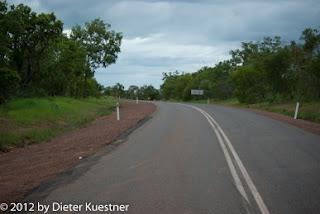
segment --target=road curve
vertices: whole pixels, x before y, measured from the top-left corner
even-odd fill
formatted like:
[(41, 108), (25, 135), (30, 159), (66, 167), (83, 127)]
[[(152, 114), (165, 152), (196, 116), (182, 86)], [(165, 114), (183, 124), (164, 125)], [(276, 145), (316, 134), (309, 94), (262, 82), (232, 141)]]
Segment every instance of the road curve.
[(96, 155), (83, 161), (79, 166), (42, 186), (26, 197), (26, 201), (39, 202), (50, 205), (53, 201), (74, 204), (82, 204), (89, 202), (96, 204), (103, 204), (110, 202), (117, 204), (129, 204), (128, 213), (264, 213), (319, 213), (320, 207), (320, 137), (289, 125), (248, 111), (212, 105), (189, 105), (161, 102), (157, 102), (158, 110), (154, 113), (153, 118), (144, 124), (127, 137), (126, 141), (109, 153), (110, 146)]

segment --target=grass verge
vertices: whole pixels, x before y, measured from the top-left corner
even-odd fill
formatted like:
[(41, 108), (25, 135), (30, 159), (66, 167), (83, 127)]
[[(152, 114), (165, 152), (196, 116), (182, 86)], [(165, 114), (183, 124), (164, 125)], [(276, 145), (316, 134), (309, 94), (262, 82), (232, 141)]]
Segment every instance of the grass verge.
[(110, 114), (116, 105), (116, 101), (113, 97), (94, 98), (78, 99), (63, 97), (51, 97), (47, 98), (17, 98), (4, 105), (0, 106), (0, 151), (6, 151), (13, 147), (23, 146), (27, 144), (42, 142), (68, 130), (78, 127), (90, 121), (99, 116)]
[[(212, 103), (222, 104), (223, 105), (236, 106), (249, 108), (265, 110), (268, 111), (281, 114), (288, 116), (293, 117), (295, 110), (296, 103), (291, 101), (292, 102), (278, 103), (265, 103), (247, 104), (243, 104), (239, 103), (237, 99), (230, 99), (226, 100), (212, 101)], [(320, 123), (320, 101), (314, 101), (310, 102), (301, 102), (300, 105), (299, 111), (298, 118), (314, 122)]]

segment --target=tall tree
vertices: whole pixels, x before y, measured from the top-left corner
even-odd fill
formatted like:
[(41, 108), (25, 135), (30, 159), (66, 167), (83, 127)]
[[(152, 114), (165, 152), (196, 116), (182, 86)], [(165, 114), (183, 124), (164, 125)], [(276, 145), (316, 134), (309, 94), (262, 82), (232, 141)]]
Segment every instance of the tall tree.
[(128, 87), (127, 93), (127, 97), (130, 99), (135, 99), (137, 96), (140, 97), (140, 94), (139, 87), (135, 85), (132, 85)]
[(155, 100), (159, 99), (159, 91), (156, 89), (151, 85), (145, 85), (139, 88), (141, 89), (139, 89), (140, 95), (140, 99), (149, 100)]
[(99, 19), (95, 19), (93, 21), (85, 23), (84, 28), (78, 25), (72, 28), (72, 31), (70, 37), (74, 40), (81, 42), (83, 46), (87, 52), (87, 60), (89, 65), (91, 69), (86, 72), (84, 80), (86, 84), (87, 78), (88, 78), (93, 76), (96, 69), (100, 67), (106, 67), (111, 64), (115, 63), (119, 53), (120, 53), (120, 47), (122, 38), (122, 34), (111, 30), (111, 26)]
[(7, 30), (10, 24), (8, 19), (6, 16), (7, 11), (7, 7), (6, 2), (4, 2), (0, 1), (0, 66), (4, 66), (6, 64), (8, 60), (9, 48), (9, 37), (7, 32), (8, 32)]
[(88, 60), (92, 68), (95, 69), (99, 67), (106, 67), (111, 64), (115, 63), (117, 58), (120, 51), (120, 47), (122, 38), (122, 34), (114, 31), (110, 29), (112, 25), (105, 23), (101, 19), (96, 19), (92, 21), (85, 23), (84, 28), (78, 25), (72, 28), (71, 37), (72, 39), (80, 41), (87, 50)]
[(12, 45), (11, 50), (12, 48), (11, 66), (17, 70), (21, 78), (21, 87), (24, 88), (28, 87), (33, 84), (37, 84), (41, 75), (40, 61), (46, 57), (46, 52), (50, 46), (50, 43), (62, 35), (62, 27), (63, 25), (61, 21), (56, 19), (54, 13), (46, 14), (43, 13), (39, 14), (32, 12), (30, 7), (21, 4), (17, 6), (12, 5), (7, 13), (8, 19), (12, 20), (11, 25), (8, 29)]

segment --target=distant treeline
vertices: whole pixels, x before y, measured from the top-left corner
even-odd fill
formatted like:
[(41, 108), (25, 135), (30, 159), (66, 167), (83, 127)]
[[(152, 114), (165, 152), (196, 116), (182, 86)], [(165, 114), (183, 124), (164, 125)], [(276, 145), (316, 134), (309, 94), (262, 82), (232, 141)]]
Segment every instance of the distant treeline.
[(123, 85), (119, 83), (117, 83), (113, 86), (109, 86), (104, 89), (104, 93), (105, 95), (118, 97), (130, 99), (136, 99), (138, 96), (138, 99), (145, 100), (158, 100), (161, 98), (159, 90), (155, 88), (151, 85), (146, 85), (139, 87), (135, 85), (133, 85), (129, 86), (127, 90), (125, 90)]
[[(185, 100), (210, 98), (217, 99), (225, 99), (235, 97), (242, 103), (273, 102), (280, 102), (288, 100), (320, 100), (320, 35), (318, 30), (308, 28), (303, 31), (299, 42), (292, 41), (290, 44), (284, 44), (279, 37), (270, 38), (266, 37), (262, 41), (254, 42), (242, 42), (241, 48), (230, 51), (231, 59), (226, 61), (220, 62), (213, 67), (204, 67), (192, 74), (175, 72), (165, 73), (163, 78), (164, 82), (161, 86), (161, 94), (163, 99), (170, 99)], [(201, 89), (205, 90), (205, 95), (201, 97), (192, 97), (190, 93), (191, 89)]]
[(122, 38), (122, 34), (111, 30), (109, 25), (98, 19), (86, 23), (84, 27), (78, 25), (73, 27), (69, 36), (63, 33), (63, 22), (57, 19), (54, 13), (37, 13), (32, 11), (31, 8), (22, 4), (9, 6), (6, 2), (0, 0), (0, 103), (5, 102), (9, 97), (14, 95), (21, 96), (69, 96), (77, 97), (98, 96), (103, 88), (94, 78), (94, 72), (99, 67), (106, 67), (116, 61), (120, 48)]

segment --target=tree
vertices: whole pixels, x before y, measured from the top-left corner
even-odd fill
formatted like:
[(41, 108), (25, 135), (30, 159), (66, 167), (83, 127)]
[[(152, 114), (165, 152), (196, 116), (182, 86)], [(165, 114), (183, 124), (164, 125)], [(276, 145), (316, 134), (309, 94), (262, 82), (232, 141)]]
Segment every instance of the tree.
[(319, 54), (319, 49), (318, 49), (320, 42), (320, 35), (318, 30), (316, 29), (306, 28), (302, 33), (300, 39), (304, 41), (303, 49), (309, 54), (312, 55), (308, 57), (311, 57), (315, 54)]
[(4, 2), (0, 1), (0, 66), (3, 66), (7, 64), (8, 63), (9, 45), (10, 47), (9, 41), (9, 37), (7, 32), (7, 28), (10, 26), (9, 21), (7, 17), (6, 18), (7, 8), (6, 2)]
[(8, 99), (10, 95), (14, 94), (17, 89), (19, 85), (19, 81), (20, 79), (16, 71), (8, 69), (9, 68), (0, 68), (0, 104), (4, 103)]
[(303, 31), (300, 39), (304, 42), (301, 44), (292, 41), (289, 47), (291, 57), (292, 61), (290, 66), (287, 72), (284, 76), (291, 83), (290, 86), (294, 98), (299, 101), (306, 100), (319, 99), (320, 95), (320, 89), (319, 70), (317, 67), (320, 54), (320, 35), (317, 29), (312, 29), (308, 28)]
[(115, 62), (120, 51), (120, 47), (122, 35), (111, 30), (109, 25), (98, 19), (88, 23), (83, 28), (76, 26), (73, 31), (72, 39), (62, 34), (63, 24), (53, 13), (37, 13), (31, 10), (31, 8), (23, 4), (7, 6), (6, 2), (0, 1), (0, 52), (1, 102), (6, 99), (17, 91), (17, 95), (30, 96), (48, 96), (73, 96), (78, 97), (89, 96), (100, 96), (102, 87), (94, 78), (94, 71), (99, 67), (105, 67)]
[(139, 87), (135, 85), (131, 85), (131, 87), (130, 85), (127, 91), (126, 97), (130, 99), (135, 99), (137, 96), (140, 97), (140, 91)]
[[(100, 67), (106, 67), (111, 64), (115, 63), (119, 52), (120, 54), (120, 47), (122, 38), (122, 34), (109, 29), (111, 26), (99, 19), (96, 19), (92, 21), (85, 23), (84, 28), (78, 25), (72, 28), (70, 38), (81, 43), (87, 52), (87, 61), (91, 69), (86, 72), (84, 76), (85, 85), (88, 78), (93, 76), (96, 69)], [(85, 92), (85, 97), (87, 94)]]
[[(196, 72), (191, 74), (179, 73), (164, 73), (163, 82), (161, 86), (161, 92), (164, 99), (181, 99), (185, 100), (194, 99), (203, 99), (206, 97), (217, 99), (226, 99), (235, 96), (242, 102), (246, 103), (265, 102), (279, 102), (291, 100), (315, 100), (320, 98), (320, 34), (318, 29), (313, 29), (307, 28), (302, 33), (301, 38), (302, 42), (298, 43), (294, 41), (289, 45), (284, 45), (281, 41), (281, 37), (266, 37), (261, 41), (241, 42), (241, 48), (230, 51), (231, 59), (226, 61), (220, 62), (213, 67), (203, 67)], [(194, 89), (204, 89), (206, 96), (202, 97), (192, 97), (189, 90)]]
[(157, 100), (161, 97), (158, 96), (160, 95), (158, 90), (153, 87), (152, 85), (145, 85), (143, 86), (139, 89), (140, 99), (149, 100)]
[(246, 66), (242, 66), (238, 68), (237, 69), (232, 75), (232, 79), (235, 85), (235, 94), (239, 100), (240, 102), (247, 103), (255, 103), (264, 100), (266, 96), (267, 88), (264, 74), (253, 66), (252, 65), (248, 65)]
[(111, 88), (111, 95), (116, 97), (120, 97), (118, 96), (123, 97), (124, 95), (124, 86), (122, 84), (118, 83), (117, 83), (112, 87)]
[(99, 19), (95, 19), (95, 20), (85, 23), (85, 26), (83, 28), (78, 25), (72, 28), (72, 31), (70, 37), (75, 40), (80, 41), (86, 49), (87, 53), (88, 61), (93, 71), (100, 66), (105, 67), (116, 62), (116, 60), (120, 51), (120, 47), (122, 38), (122, 34), (114, 31), (110, 29), (111, 25), (106, 23)]
[(288, 48), (280, 48), (277, 52), (269, 54), (260, 59), (256, 64), (266, 75), (266, 84), (269, 84), (268, 88), (270, 89), (269, 94), (269, 101), (276, 101), (275, 99), (279, 97), (290, 99), (293, 96), (290, 89), (290, 82), (286, 77), (285, 79), (287, 73), (290, 68), (292, 62), (292, 58), (290, 52)]
[(164, 99), (174, 99), (176, 96), (176, 91), (175, 87), (176, 81), (179, 75), (179, 74), (177, 71), (173, 73), (171, 72), (167, 73), (163, 73), (163, 79), (164, 81), (160, 88), (161, 90), (162, 95)]
[(41, 73), (40, 61), (46, 58), (47, 51), (51, 44), (56, 39), (60, 37), (62, 33), (62, 22), (56, 19), (55, 15), (53, 13), (47, 14), (42, 13), (38, 15), (27, 6), (20, 4), (17, 6), (12, 5), (7, 14), (7, 19), (11, 20), (10, 26), (7, 28), (7, 32), (10, 36), (11, 48), (10, 66), (17, 70), (18, 73), (21, 78), (21, 87), (24, 88), (30, 87), (37, 84), (40, 79)]
[(201, 89), (205, 89), (206, 91), (206, 96), (211, 98), (220, 99), (224, 99), (232, 97), (233, 93), (233, 84), (230, 78), (230, 73), (233, 72), (233, 67), (231, 62), (229, 61), (222, 61), (224, 62), (220, 62), (213, 67), (204, 67), (199, 70), (196, 74), (193, 81), (193, 87), (196, 88), (200, 87)]
[(87, 63), (86, 58), (86, 50), (77, 41), (71, 40), (65, 37), (61, 37), (61, 39), (55, 45), (51, 47), (50, 52), (48, 58), (44, 63), (43, 67), (46, 72), (43, 72), (44, 75), (41, 79), (41, 87), (45, 89), (49, 95), (55, 96), (58, 95), (63, 96), (67, 96), (82, 97), (84, 93), (84, 83), (83, 85), (84, 74), (86, 70), (90, 69)]

